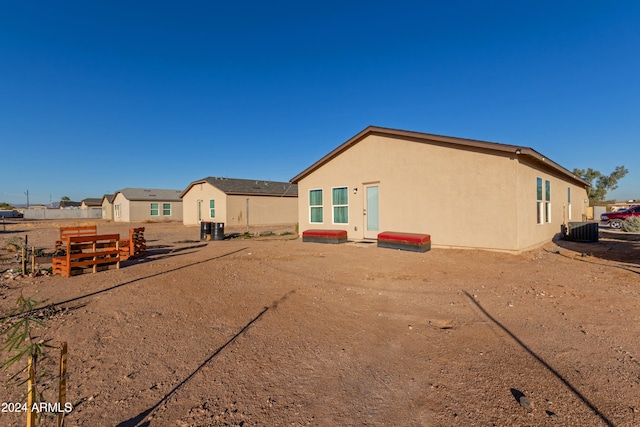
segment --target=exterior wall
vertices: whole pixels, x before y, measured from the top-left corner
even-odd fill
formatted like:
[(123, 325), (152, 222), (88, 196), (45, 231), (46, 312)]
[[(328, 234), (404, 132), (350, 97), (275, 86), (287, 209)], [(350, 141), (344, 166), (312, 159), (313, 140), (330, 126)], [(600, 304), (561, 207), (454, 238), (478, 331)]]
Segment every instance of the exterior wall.
[(131, 222), (130, 215), (130, 201), (124, 197), (123, 193), (117, 193), (113, 200), (114, 216), (113, 220), (116, 222)]
[[(299, 214), (300, 230), (313, 229), (345, 229), (351, 239), (375, 238), (376, 232), (365, 237), (365, 184), (377, 184), (379, 188), (379, 231), (430, 233), (433, 246), (443, 246), (511, 249), (516, 247), (515, 194), (516, 160), (507, 156), (488, 155), (480, 151), (465, 150), (373, 135), (369, 135), (299, 182)], [(331, 188), (347, 185), (349, 201), (349, 224), (334, 224), (332, 220)], [(323, 224), (309, 223), (309, 189), (323, 188)]]
[[(133, 222), (152, 221), (156, 222), (167, 221), (182, 221), (183, 217), (183, 213), (182, 202), (155, 200), (148, 200), (146, 201), (130, 201), (129, 208), (129, 222)], [(168, 202), (171, 206), (171, 215), (163, 215), (163, 204)], [(151, 215), (151, 203), (158, 203), (158, 215)]]
[[(298, 219), (297, 213), (298, 207), (298, 197), (254, 196), (231, 195), (227, 197), (227, 224), (230, 226), (246, 226), (247, 222), (251, 226), (280, 225), (297, 223)], [(249, 211), (247, 216), (247, 200), (248, 198)]]
[[(563, 223), (584, 221), (586, 216), (586, 208), (588, 204), (588, 194), (585, 188), (567, 181), (552, 170), (543, 166), (529, 163), (522, 161), (520, 162), (517, 185), (518, 189), (518, 249), (523, 250), (537, 246), (552, 239), (560, 230)], [(551, 205), (550, 222), (537, 223), (537, 178), (542, 178), (543, 184), (543, 204), (545, 196), (545, 181), (550, 181)], [(569, 215), (568, 188), (571, 188), (571, 215)]]
[(114, 218), (113, 209), (113, 204), (109, 203), (107, 200), (103, 200), (102, 207), (101, 216), (102, 214), (102, 219), (111, 220), (115, 219)]
[(601, 215), (602, 214), (607, 212), (606, 206), (594, 206), (593, 209), (593, 218), (594, 218), (599, 220)]
[(24, 209), (24, 219), (101, 219), (101, 211), (97, 209)]
[[(424, 233), (430, 234), (433, 246), (480, 248), (509, 251), (516, 251), (542, 243), (561, 230), (563, 199), (566, 205), (567, 183), (547, 172), (540, 177), (552, 180), (552, 223), (538, 226), (536, 222), (536, 177), (541, 173), (531, 165), (523, 165), (516, 154), (503, 154), (471, 148), (463, 149), (435, 143), (429, 144), (375, 135), (369, 135), (298, 182), (299, 198), (298, 216), (301, 232), (310, 229), (346, 229), (350, 239), (375, 238), (378, 232), (389, 231)], [(377, 185), (379, 189), (379, 230), (366, 233), (366, 185)], [(332, 188), (345, 186), (348, 190), (348, 224), (334, 224), (331, 196)], [(309, 193), (311, 189), (323, 189), (323, 224), (310, 223)], [(585, 199), (585, 189), (572, 185), (572, 218), (581, 219), (584, 206), (577, 201)]]
[[(166, 221), (182, 221), (183, 217), (183, 213), (182, 202), (157, 200), (137, 201), (131, 201), (125, 198), (122, 193), (118, 193), (113, 200), (114, 210), (114, 222), (132, 222), (153, 221), (157, 222)], [(171, 215), (163, 215), (163, 211), (162, 207), (163, 203), (171, 203)], [(151, 214), (151, 203), (158, 203), (158, 216), (152, 216)], [(116, 205), (120, 205), (120, 216), (116, 215), (117, 210)]]
[(100, 209), (102, 208), (96, 205), (91, 205), (91, 206), (86, 204), (85, 202), (81, 202), (80, 209)]
[[(227, 223), (227, 197), (225, 193), (207, 183), (199, 183), (192, 186), (187, 193), (185, 193), (182, 199), (183, 209), (183, 221), (184, 225), (197, 225), (201, 222), (198, 217), (198, 200), (202, 201), (201, 210), (201, 220), (205, 221), (220, 222)], [(215, 200), (215, 216), (213, 219), (210, 214), (210, 200)]]
[[(202, 221), (224, 222), (226, 226), (247, 226), (247, 221), (246, 205), (249, 198), (249, 225), (254, 226), (292, 224), (297, 222), (297, 197), (256, 196), (238, 195), (228, 195), (208, 183), (199, 183), (192, 186), (183, 197), (183, 224), (188, 225), (198, 225), (198, 200), (202, 200)], [(210, 217), (209, 200), (215, 200), (215, 218)]]

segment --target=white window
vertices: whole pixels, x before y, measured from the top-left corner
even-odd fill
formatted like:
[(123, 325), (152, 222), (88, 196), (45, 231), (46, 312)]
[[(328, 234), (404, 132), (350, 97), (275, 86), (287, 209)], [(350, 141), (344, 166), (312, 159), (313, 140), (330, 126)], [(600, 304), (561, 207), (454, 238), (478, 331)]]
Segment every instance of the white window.
[(210, 200), (210, 217), (211, 219), (215, 218), (215, 200)]
[(163, 216), (171, 216), (171, 204), (169, 203), (163, 203)]
[(310, 223), (323, 223), (323, 200), (322, 189), (313, 189), (315, 190), (310, 190), (309, 195), (310, 219)]
[(121, 215), (121, 205), (119, 204), (115, 204), (114, 207), (114, 215), (119, 218)]
[(547, 223), (551, 223), (551, 198), (550, 181), (546, 179), (545, 184), (545, 222)]
[(333, 222), (335, 224), (348, 224), (348, 191), (347, 187), (340, 187), (336, 188), (332, 188), (332, 200)]
[(537, 224), (543, 224), (544, 207), (543, 198), (543, 179), (538, 177), (536, 180), (536, 192), (537, 196), (536, 197), (537, 201), (536, 206), (537, 220)]
[(158, 216), (159, 214), (159, 207), (158, 203), (151, 203), (150, 206), (150, 215), (153, 216)]

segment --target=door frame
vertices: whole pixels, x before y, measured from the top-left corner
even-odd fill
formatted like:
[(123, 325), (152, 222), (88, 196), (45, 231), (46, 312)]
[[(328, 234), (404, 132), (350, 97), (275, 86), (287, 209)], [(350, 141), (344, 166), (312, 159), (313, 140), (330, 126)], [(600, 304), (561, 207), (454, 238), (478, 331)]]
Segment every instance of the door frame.
[[(363, 183), (363, 239), (376, 239), (379, 232), (380, 208), (379, 210), (380, 202), (380, 182), (370, 182), (368, 183)], [(374, 187), (378, 189), (378, 193), (376, 209), (378, 218), (377, 230), (369, 230), (368, 226), (368, 222), (369, 214), (370, 207), (368, 203), (368, 189)]]

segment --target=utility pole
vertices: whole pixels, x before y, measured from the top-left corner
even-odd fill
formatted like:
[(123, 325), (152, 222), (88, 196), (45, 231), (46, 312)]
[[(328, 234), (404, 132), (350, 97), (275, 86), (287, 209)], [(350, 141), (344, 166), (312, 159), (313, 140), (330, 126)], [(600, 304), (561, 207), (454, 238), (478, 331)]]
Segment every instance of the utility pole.
[(27, 210), (29, 207), (29, 191), (27, 190), (24, 194), (26, 195), (27, 201)]

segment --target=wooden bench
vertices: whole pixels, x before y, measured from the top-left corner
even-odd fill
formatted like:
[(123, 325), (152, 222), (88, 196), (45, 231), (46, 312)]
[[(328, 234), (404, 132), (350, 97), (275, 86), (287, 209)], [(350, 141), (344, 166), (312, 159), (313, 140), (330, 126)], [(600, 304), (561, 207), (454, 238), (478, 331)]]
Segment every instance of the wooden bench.
[(341, 243), (345, 243), (347, 240), (347, 230), (305, 230), (302, 235), (302, 242), (328, 243), (335, 244)]
[(146, 251), (146, 241), (144, 237), (144, 233), (145, 229), (143, 226), (139, 228), (133, 228), (129, 230), (129, 239), (120, 239), (120, 254), (121, 260), (126, 260), (130, 258), (134, 258), (143, 255)]
[(91, 226), (82, 226), (60, 227), (59, 232), (59, 239), (55, 243), (55, 251), (58, 252), (62, 249), (64, 243), (68, 237), (77, 236), (86, 236), (97, 235), (97, 228), (96, 224)]
[(378, 234), (377, 243), (377, 247), (405, 250), (419, 252), (425, 252), (430, 250), (431, 246), (430, 235), (426, 234), (408, 233), (386, 231)]
[(97, 272), (99, 267), (107, 267), (112, 264), (119, 268), (120, 266), (120, 250), (119, 246), (120, 236), (117, 234), (109, 235), (69, 236), (63, 243), (64, 256), (53, 257), (53, 274), (59, 274), (65, 277), (69, 277), (75, 274), (79, 274), (90, 268), (93, 273)]

